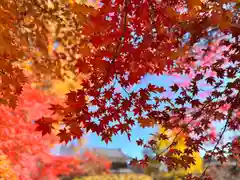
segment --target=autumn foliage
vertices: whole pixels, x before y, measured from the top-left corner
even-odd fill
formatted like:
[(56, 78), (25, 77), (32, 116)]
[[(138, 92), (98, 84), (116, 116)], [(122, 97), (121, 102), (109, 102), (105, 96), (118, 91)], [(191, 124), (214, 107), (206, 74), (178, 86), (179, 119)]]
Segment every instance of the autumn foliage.
[[(0, 128), (1, 146), (0, 145), (2, 161), (6, 161), (8, 163), (1, 163), (1, 169), (5, 166), (9, 166), (7, 170), (4, 171), (4, 173), (8, 172), (14, 175), (16, 179), (38, 179), (44, 177), (50, 179), (56, 179), (58, 175), (70, 171), (68, 165), (78, 165), (78, 160), (71, 158), (64, 158), (55, 157), (49, 153), (49, 148), (60, 140), (54, 136), (50, 135), (43, 137), (41, 132), (37, 132), (36, 129), (37, 125), (34, 124), (34, 120), (40, 118), (44, 115), (52, 113), (49, 109), (49, 102), (57, 102), (54, 97), (48, 96), (41, 92), (28, 86), (25, 86), (21, 95), (18, 99), (17, 106), (14, 110), (8, 107), (1, 105), (0, 109), (1, 113), (1, 119), (0, 117), (1, 124)], [(1, 178), (3, 175), (1, 172)]]
[[(189, 156), (188, 162), (182, 160), (185, 155), (186, 150), (188, 149), (186, 144), (185, 137), (184, 133), (181, 133), (177, 138), (174, 144), (172, 144), (173, 139), (179, 131), (179, 130), (175, 129), (171, 130), (167, 130), (163, 128), (159, 127), (158, 135), (164, 138), (159, 141), (157, 136), (156, 135), (152, 137), (150, 141), (156, 141), (156, 144), (152, 150), (146, 149), (144, 154), (148, 156), (149, 158), (149, 165), (145, 170), (146, 174), (150, 174), (156, 178), (170, 179), (172, 178), (177, 179), (186, 175), (190, 173), (197, 175), (201, 174), (203, 172), (204, 164), (199, 152), (193, 152), (191, 156)], [(150, 158), (156, 156), (156, 154), (165, 154), (163, 155), (169, 159), (169, 160), (164, 163), (159, 163), (159, 161), (155, 159)], [(179, 165), (171, 164), (174, 163), (175, 162), (171, 160), (179, 161)], [(136, 142), (140, 143), (141, 139)], [(194, 163), (189, 163), (191, 161)]]
[[(55, 156), (50, 154), (50, 147), (59, 142), (59, 139), (53, 134), (57, 134), (57, 130), (51, 135), (47, 135), (43, 137), (41, 132), (35, 130), (38, 125), (34, 123), (34, 120), (40, 118), (44, 115), (51, 114), (49, 103), (58, 102), (57, 97), (50, 96), (39, 90), (32, 88), (29, 86), (24, 86), (23, 91), (17, 102), (18, 106), (14, 110), (8, 107), (2, 105), (0, 109), (1, 113), (1, 137), (1, 154), (0, 175), (4, 178), (21, 179), (25, 180), (30, 179), (32, 180), (41, 178), (52, 179), (58, 179), (58, 175), (66, 175), (70, 173), (76, 172), (81, 175), (89, 172), (87, 169), (88, 164), (98, 164), (102, 172), (110, 168), (111, 163), (95, 156), (90, 152), (86, 152), (78, 158), (74, 157)], [(44, 126), (45, 130), (43, 133), (49, 133), (50, 128)], [(95, 169), (91, 166), (91, 170)]]
[[(90, 151), (92, 150), (88, 150), (81, 154), (79, 158), (79, 159), (81, 163), (81, 168), (77, 171), (72, 172), (74, 173), (78, 173), (78, 175), (89, 175), (87, 176), (96, 175), (106, 174), (110, 173), (111, 163), (112, 162), (108, 160), (104, 157), (101, 157), (97, 155), (92, 152)], [(81, 170), (80, 172), (79, 174), (79, 170)]]
[[(214, 157), (222, 162), (231, 157), (239, 156), (239, 140), (223, 141), (226, 131), (239, 131), (240, 127), (239, 114), (240, 92), (239, 65), (239, 34), (240, 30), (239, 19), (239, 0), (222, 0), (218, 1), (206, 0), (117, 0), (113, 1), (103, 0), (95, 6), (89, 6), (78, 1), (58, 0), (45, 1), (41, 0), (19, 0), (15, 1), (3, 0), (0, 3), (0, 35), (1, 103), (5, 104), (1, 111), (9, 120), (3, 122), (3, 134), (7, 133), (12, 140), (11, 132), (23, 133), (23, 139), (9, 144), (13, 147), (20, 147), (24, 144), (30, 147), (32, 142), (28, 140), (31, 131), (31, 138), (36, 140), (41, 137), (35, 134), (34, 126), (40, 131), (50, 137), (56, 128), (56, 123), (61, 128), (57, 134), (61, 141), (69, 142), (74, 138), (81, 138), (85, 132), (92, 132), (102, 137), (107, 144), (114, 135), (126, 133), (131, 139), (131, 129), (135, 124), (139, 124), (143, 127), (150, 127), (157, 125), (169, 130), (178, 129), (171, 144), (175, 144), (178, 136), (184, 133), (187, 148), (182, 156), (182, 161), (194, 164), (192, 158), (193, 152), (199, 152), (207, 142), (215, 145), (211, 150), (206, 152), (205, 158), (210, 161)], [(82, 76), (80, 89), (69, 91), (66, 95), (65, 103), (56, 102), (51, 100), (51, 110), (55, 115), (46, 113), (48, 109), (43, 110), (44, 118), (31, 108), (40, 108), (24, 102), (21, 98), (24, 94), (23, 85), (30, 82), (37, 81), (41, 83), (47, 78), (59, 80), (63, 80), (69, 70), (77, 78)], [(139, 83), (148, 75), (167, 75), (183, 81), (181, 84), (174, 82), (168, 87), (163, 87), (158, 84), (150, 83), (139, 89), (133, 87)], [(17, 126), (25, 126), (25, 115), (22, 111), (27, 111), (36, 123), (30, 127), (26, 133), (24, 129), (11, 129)], [(177, 166), (181, 166), (180, 162), (161, 153), (155, 156), (158, 161)], [(4, 140), (5, 136), (1, 136), (3, 140), (3, 152), (13, 158), (21, 149), (9, 151), (4, 151), (4, 146), (8, 146)], [(223, 126), (220, 133), (216, 133), (213, 126), (214, 122), (222, 122)], [(27, 62), (31, 63), (32, 72), (27, 74), (21, 66)], [(63, 50), (50, 49), (56, 41)], [(141, 161), (133, 160), (133, 163), (147, 164), (148, 157)], [(139, 143), (149, 148), (153, 147), (156, 142), (152, 141), (147, 144)], [(167, 136), (159, 135), (159, 141)], [(28, 153), (35, 153), (35, 148)], [(174, 95), (169, 99), (169, 93)], [(171, 150), (171, 145), (165, 151)], [(25, 158), (24, 154), (18, 158)], [(205, 170), (201, 177), (205, 176)]]
[(130, 180), (151, 180), (153, 179), (149, 176), (141, 174), (142, 175), (136, 174), (112, 174), (108, 175), (107, 174), (103, 175), (93, 176), (88, 176), (80, 178), (76, 178), (73, 180), (99, 180), (103, 179), (110, 180), (117, 180), (121, 179)]

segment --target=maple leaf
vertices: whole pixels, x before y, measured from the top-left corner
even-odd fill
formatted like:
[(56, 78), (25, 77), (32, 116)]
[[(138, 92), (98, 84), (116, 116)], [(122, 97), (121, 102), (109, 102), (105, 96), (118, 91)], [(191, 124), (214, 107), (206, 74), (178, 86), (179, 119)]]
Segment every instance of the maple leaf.
[(108, 134), (104, 133), (102, 137), (102, 141), (103, 141), (107, 144), (109, 144), (107, 143), (112, 141), (112, 138), (110, 134)]
[(104, 92), (106, 93), (104, 95), (106, 99), (110, 99), (112, 97), (113, 91), (109, 90)]
[(214, 77), (208, 77), (206, 80), (208, 84), (209, 82), (210, 86), (211, 84), (212, 86), (215, 81)]
[(142, 141), (144, 140), (140, 139), (136, 141), (138, 146), (142, 146), (144, 142)]
[(178, 97), (177, 99), (176, 97), (176, 104), (183, 105), (185, 104), (185, 100), (182, 98)]
[(198, 107), (202, 104), (201, 103), (198, 99), (193, 99), (191, 102), (193, 109), (194, 107)]
[(198, 81), (204, 78), (203, 74), (199, 74), (201, 73), (195, 75), (197, 76), (194, 77), (194, 81)]
[(177, 84), (173, 84), (175, 85), (170, 86), (171, 90), (175, 92), (176, 92), (180, 89), (179, 88)]
[(38, 131), (42, 131), (42, 135), (49, 134), (50, 134), (53, 128), (52, 123), (56, 122), (57, 121), (51, 118), (42, 118), (34, 122), (39, 125), (38, 126), (36, 129)]
[(151, 119), (139, 118), (138, 121), (141, 127), (145, 128), (146, 127), (153, 127), (155, 123), (155, 121)]
[(72, 123), (70, 126), (70, 127), (69, 131), (78, 138), (81, 138), (83, 134), (82, 130), (81, 130), (79, 125), (75, 123)]
[(151, 140), (147, 143), (151, 146), (149, 147), (154, 147), (152, 146), (156, 145), (157, 141), (155, 140)]
[(60, 142), (63, 142), (63, 140), (66, 144), (73, 139), (71, 138), (70, 133), (67, 133), (67, 131), (64, 127), (64, 129), (61, 129), (57, 135), (58, 136), (60, 137)]
[(87, 4), (76, 4), (76, 3), (71, 6), (73, 12), (78, 13), (76, 14), (86, 15), (94, 11), (94, 7), (86, 5)]

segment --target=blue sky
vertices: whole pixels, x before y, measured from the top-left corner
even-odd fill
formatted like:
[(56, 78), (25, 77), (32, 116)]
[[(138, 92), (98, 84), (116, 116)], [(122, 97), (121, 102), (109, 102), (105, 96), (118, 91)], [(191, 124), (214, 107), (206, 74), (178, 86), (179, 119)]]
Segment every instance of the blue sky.
[[(146, 141), (151, 137), (150, 133), (153, 133), (157, 131), (157, 127), (153, 128), (142, 128), (138, 125), (137, 125), (133, 127), (132, 132), (131, 141), (129, 141), (126, 135), (118, 135), (113, 137), (112, 142), (105, 144), (105, 142), (102, 142), (100, 137), (95, 134), (91, 133), (86, 135), (87, 142), (86, 143), (86, 147), (93, 148), (91, 147), (104, 148), (121, 148), (124, 153), (129, 156), (132, 157), (142, 158), (143, 156), (142, 152), (143, 148), (137, 145), (136, 142), (137, 139), (141, 138)], [(159, 76), (149, 75), (144, 78), (144, 80), (133, 88), (136, 89), (146, 87), (148, 83), (150, 83), (161, 86), (169, 86), (173, 81), (177, 80), (173, 78), (168, 76)], [(217, 129), (217, 132), (220, 132), (224, 124), (224, 122), (217, 122), (219, 123), (214, 123)], [(59, 150), (60, 146), (55, 147), (51, 152), (55, 154), (59, 154)], [(225, 137), (230, 137), (234, 135), (234, 132), (227, 132)], [(201, 152), (201, 155), (204, 155), (204, 152)], [(212, 146), (207, 147), (212, 149)]]
[[(126, 135), (119, 135), (114, 137), (111, 143), (107, 144), (107, 145), (103, 142), (101, 142), (101, 138), (99, 137), (95, 134), (89, 134), (87, 138), (87, 146), (90, 147), (112, 148), (121, 148), (123, 152), (132, 157), (142, 158), (143, 154), (142, 155), (143, 148), (139, 146), (136, 144), (136, 140), (140, 138), (144, 140), (145, 141), (149, 140), (151, 136), (150, 134), (155, 132), (157, 131), (157, 127), (153, 128), (142, 128), (138, 125), (137, 125), (133, 127), (132, 132), (131, 141), (129, 141)], [(154, 84), (160, 86), (168, 86), (172, 83), (173, 79), (168, 76), (164, 76), (147, 75), (139, 84), (134, 86), (133, 89), (143, 88), (147, 86), (148, 84), (149, 83)]]
[[(136, 141), (140, 138), (146, 141), (151, 137), (151, 133), (157, 132), (157, 128), (142, 128), (138, 125), (137, 125), (133, 127), (132, 132), (131, 141), (129, 141), (126, 135), (118, 135), (113, 137), (112, 142), (105, 144), (105, 142), (102, 142), (100, 137), (93, 133), (86, 135), (87, 141), (87, 142), (86, 146), (92, 148), (90, 147), (111, 148), (121, 148), (123, 152), (127, 154), (128, 156), (133, 157), (141, 158), (142, 156), (142, 150), (144, 149), (139, 146), (137, 146)], [(171, 83), (171, 79), (173, 79), (166, 76), (153, 76), (148, 75), (138, 84), (131, 88), (134, 89), (143, 88), (145, 87), (150, 83), (160, 86), (169, 86)], [(54, 154), (59, 154), (60, 146), (58, 145), (50, 151)], [(54, 49), (55, 49), (59, 46), (58, 42), (54, 42)]]
[[(142, 128), (138, 125), (135, 125), (132, 130), (132, 132), (131, 141), (129, 141), (126, 135), (118, 135), (113, 137), (112, 142), (105, 144), (105, 142), (102, 142), (100, 137), (99, 137), (95, 134), (91, 133), (87, 135), (86, 134), (87, 141), (86, 146), (92, 148), (90, 147), (109, 148), (121, 148), (124, 153), (131, 157), (136, 157), (141, 158), (142, 156), (142, 150), (144, 149), (136, 144), (136, 140), (140, 138), (146, 141), (150, 139), (151, 135), (150, 134), (155, 132), (157, 131), (157, 127), (153, 128)], [(166, 76), (160, 76), (162, 77), (156, 76), (146, 76), (142, 81), (142, 82), (137, 85), (134, 86), (133, 89), (143, 88), (147, 86), (147, 84), (151, 82), (153, 84), (155, 84), (161, 86), (167, 86), (171, 84), (170, 78)], [(57, 146), (53, 151), (52, 149), (52, 153), (57, 154), (59, 153), (59, 146)]]
[[(114, 137), (112, 142), (107, 145), (103, 142), (101, 142), (101, 138), (94, 134), (92, 134), (88, 135), (87, 140), (87, 146), (90, 147), (115, 148), (121, 148), (123, 152), (132, 157), (136, 157), (141, 158), (143, 154), (142, 153), (143, 149), (139, 146), (137, 146), (136, 141), (139, 138), (143, 138), (141, 139), (147, 140), (151, 137), (150, 134), (156, 132), (157, 128), (142, 128), (138, 125), (137, 125), (133, 128), (132, 135), (132, 140), (133, 141), (129, 142), (127, 136), (121, 135), (116, 136)], [(153, 75), (149, 75), (144, 78), (144, 80), (139, 84), (132, 88), (136, 89), (146, 87), (148, 83), (151, 83), (159, 86), (163, 86), (167, 87), (177, 80), (172, 77), (164, 75), (160, 76)], [(222, 127), (224, 126), (224, 122), (214, 122), (214, 126), (216, 127), (216, 132), (221, 132)], [(224, 136), (226, 139), (233, 136), (233, 135), (240, 134), (240, 132), (226, 132), (225, 136)], [(206, 147), (206, 149), (210, 149), (215, 145), (211, 145)], [(201, 152), (201, 155), (204, 155), (204, 152)]]

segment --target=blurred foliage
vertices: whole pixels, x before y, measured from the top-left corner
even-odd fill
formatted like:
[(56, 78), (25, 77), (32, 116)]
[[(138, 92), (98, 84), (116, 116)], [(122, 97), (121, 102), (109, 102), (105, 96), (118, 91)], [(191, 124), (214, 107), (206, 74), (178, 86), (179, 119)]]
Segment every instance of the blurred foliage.
[(72, 180), (152, 180), (152, 177), (146, 175), (138, 174), (108, 174), (110, 175), (106, 174), (105, 175), (93, 176), (88, 176), (79, 178), (75, 178)]
[(17, 176), (13, 169), (12, 169), (10, 161), (8, 160), (6, 155), (2, 154), (1, 156), (0, 154), (0, 179), (7, 180), (7, 179), (12, 180), (17, 180)]
[[(81, 88), (80, 84), (82, 79), (86, 77), (77, 72), (75, 67), (76, 63), (76, 59), (80, 56), (79, 52), (79, 46), (85, 42), (83, 37), (79, 36), (79, 29), (85, 18), (77, 19), (75, 18), (74, 9), (81, 7), (80, 4), (85, 4), (91, 7), (97, 7), (100, 1), (76, 0), (63, 0), (59, 1), (51, 0), (47, 1), (35, 0), (35, 5), (41, 15), (43, 16), (40, 20), (45, 30), (44, 33), (44, 38), (40, 38), (41, 42), (35, 46), (33, 44), (29, 45), (32, 50), (30, 54), (20, 61), (15, 63), (20, 69), (24, 70), (24, 74), (27, 76), (33, 87), (53, 93), (57, 95), (64, 96), (67, 92)], [(26, 37), (32, 38), (33, 33), (28, 33)], [(30, 27), (23, 27), (30, 32), (33, 31)], [(54, 15), (50, 13), (54, 8)], [(72, 48), (73, 45), (77, 46), (78, 48)], [(34, 24), (33, 19), (30, 24)], [(69, 8), (73, 10), (69, 12)], [(76, 21), (78, 25), (76, 28)]]
[[(182, 169), (182, 168), (172, 172), (166, 173), (167, 176), (171, 176), (172, 174), (173, 173), (180, 176), (185, 175), (189, 173), (197, 174), (202, 173), (203, 169), (203, 161), (201, 157), (199, 152), (193, 152), (192, 155), (195, 161), (195, 165), (191, 164), (190, 168), (184, 169)], [(173, 148), (181, 151), (181, 153), (184, 153), (184, 150), (188, 147), (186, 147), (184, 134), (178, 136), (176, 141), (177, 143)], [(162, 140), (158, 142), (159, 149), (160, 151), (169, 146), (172, 141), (166, 140)], [(171, 137), (175, 137), (178, 131), (167, 131), (163, 128), (160, 128), (160, 133), (167, 134)]]
[[(199, 152), (193, 152), (192, 155), (195, 161), (195, 164), (190, 164), (190, 167), (186, 169), (182, 168), (172, 170), (168, 170), (164, 164), (159, 164), (159, 162), (155, 160), (151, 160), (150, 166), (146, 168), (145, 171), (146, 174), (154, 174), (163, 178), (169, 179), (170, 178), (178, 179), (178, 177), (181, 177), (188, 174), (201, 174), (203, 171), (203, 160)], [(163, 128), (159, 128), (159, 134), (163, 135), (167, 135), (168, 139), (164, 140), (156, 140), (157, 142), (157, 146), (154, 150), (153, 152), (148, 152), (147, 154), (151, 156), (151, 153), (160, 154), (164, 153), (168, 153), (169, 152), (164, 150), (170, 146), (173, 140), (178, 132), (177, 130), (169, 131), (168, 129), (168, 131)], [(169, 151), (172, 149), (181, 151), (178, 155), (174, 154), (170, 156), (172, 156), (176, 158), (181, 159), (181, 153), (182, 155), (187, 147), (185, 141), (185, 136), (183, 133), (178, 136), (175, 140), (177, 143), (176, 145), (172, 145)]]

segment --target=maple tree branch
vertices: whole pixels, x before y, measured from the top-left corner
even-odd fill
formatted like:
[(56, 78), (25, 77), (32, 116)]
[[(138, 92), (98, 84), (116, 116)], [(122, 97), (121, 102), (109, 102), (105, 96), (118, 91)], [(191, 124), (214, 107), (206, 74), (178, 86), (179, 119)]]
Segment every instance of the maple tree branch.
[(111, 72), (114, 68), (114, 64), (118, 55), (119, 55), (121, 48), (122, 45), (125, 39), (125, 35), (127, 28), (127, 16), (128, 14), (127, 7), (131, 0), (125, 0), (124, 7), (125, 11), (123, 19), (123, 27), (122, 34), (116, 47), (116, 50), (113, 56), (112, 60), (108, 66), (106, 70), (107, 73), (101, 85), (102, 86), (104, 85), (109, 76), (109, 72)]
[[(120, 84), (121, 87), (128, 96), (130, 96), (130, 94), (127, 90), (126, 88), (125, 88)], [(119, 82), (120, 81), (117, 75), (115, 76), (117, 81)]]
[(130, 94), (126, 89), (126, 87), (125, 89), (122, 85), (121, 87), (124, 91), (127, 95), (128, 94), (129, 97), (130, 95)]
[(125, 35), (127, 28), (127, 16), (128, 14), (127, 7), (130, 2), (130, 0), (125, 0), (125, 6), (124, 4), (125, 13), (123, 19), (124, 19), (123, 24), (123, 30), (122, 34), (120, 38), (120, 42), (118, 44), (116, 49), (116, 53), (114, 57), (113, 58), (112, 64), (114, 64), (114, 63), (116, 59), (116, 58), (120, 52), (121, 45), (122, 45), (125, 39)]
[[(155, 10), (156, 12), (156, 10), (153, 4), (151, 2), (150, 5), (150, 16), (151, 24), (153, 29), (157, 30), (156, 22), (155, 18), (156, 18)], [(154, 33), (152, 33), (153, 39), (154, 37)]]
[[(171, 144), (161, 152), (157, 154), (159, 155), (163, 154), (165, 152), (174, 145), (174, 144), (178, 137), (184, 130), (184, 128), (185, 128), (191, 124), (195, 119), (193, 118), (184, 126), (186, 127), (182, 128), (181, 129), (175, 136)], [(203, 107), (199, 110), (201, 111), (207, 107), (207, 106), (211, 104), (212, 101), (209, 101), (209, 102), (202, 106)]]
[[(221, 139), (222, 141), (223, 136), (226, 131), (229, 124), (229, 122), (232, 116), (233, 112), (235, 108), (235, 104), (239, 102), (240, 96), (240, 91), (239, 91), (231, 105), (230, 109), (228, 111), (227, 119), (223, 128), (218, 139), (218, 140), (215, 145), (212, 151), (212, 153), (215, 151), (220, 143)], [(213, 154), (211, 154), (208, 161), (208, 165), (203, 172), (200, 177), (200, 179), (202, 179), (204, 175), (205, 175), (207, 170), (210, 166), (210, 164), (212, 160)]]

